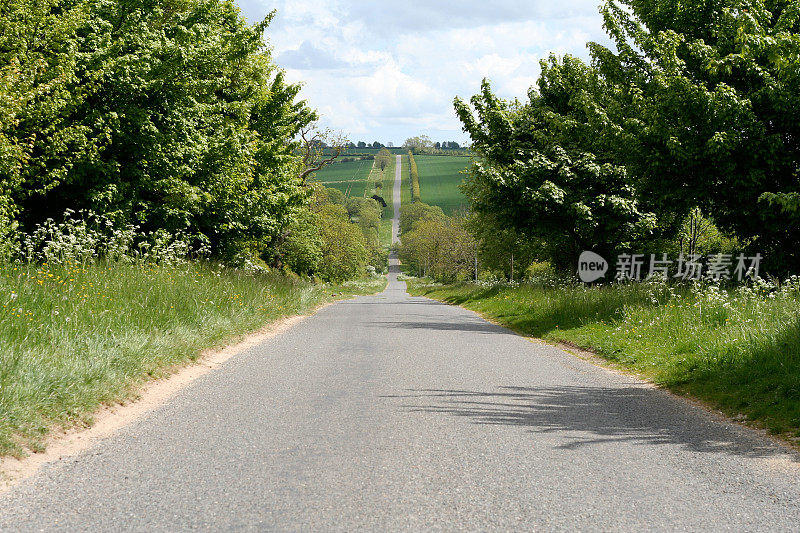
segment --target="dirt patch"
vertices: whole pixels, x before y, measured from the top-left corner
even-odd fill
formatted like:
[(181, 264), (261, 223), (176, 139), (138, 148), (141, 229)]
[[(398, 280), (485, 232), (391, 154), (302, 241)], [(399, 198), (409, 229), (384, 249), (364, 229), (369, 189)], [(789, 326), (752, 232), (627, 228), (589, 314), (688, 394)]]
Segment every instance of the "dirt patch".
[[(262, 329), (246, 336), (237, 342), (221, 349), (204, 351), (195, 363), (190, 366), (180, 368), (167, 377), (147, 383), (140, 390), (136, 399), (124, 404), (103, 407), (95, 413), (93, 426), (86, 428), (77, 428), (66, 431), (54, 430), (45, 443), (45, 452), (33, 453), (23, 458), (5, 457), (0, 459), (0, 493), (3, 493), (22, 480), (34, 475), (42, 466), (80, 453), (145, 415), (165, 402), (179, 391), (200, 377), (217, 368), (234, 356), (284, 332), (311, 315), (288, 317), (272, 323)], [(312, 314), (322, 308), (315, 309)]]

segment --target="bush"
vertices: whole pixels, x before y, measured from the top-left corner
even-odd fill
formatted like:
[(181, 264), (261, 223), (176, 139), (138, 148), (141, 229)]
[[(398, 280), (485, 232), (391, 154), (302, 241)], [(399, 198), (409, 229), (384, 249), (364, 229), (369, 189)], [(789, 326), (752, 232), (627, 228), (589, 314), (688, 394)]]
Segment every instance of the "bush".
[(289, 269), (299, 275), (312, 276), (318, 272), (323, 258), (323, 249), (324, 243), (319, 228), (320, 224), (318, 215), (310, 211), (300, 212), (289, 228), (289, 235), (279, 249), (285, 264)]
[(474, 274), (474, 262), (477, 251), (476, 243), (461, 221), (450, 217), (438, 217), (420, 221), (415, 224), (410, 232), (404, 233), (399, 251), (400, 260), (416, 275), (430, 277), (438, 281), (449, 282), (468, 279)]
[(319, 268), (319, 276), (326, 281), (342, 281), (358, 277), (364, 274), (368, 259), (368, 252), (365, 237), (358, 226), (350, 222), (345, 207), (333, 204), (322, 207), (318, 214), (319, 218), (319, 230), (322, 241), (322, 256)]
[(416, 223), (424, 220), (439, 219), (445, 218), (446, 216), (441, 208), (437, 206), (433, 206), (420, 202), (402, 205), (400, 209), (400, 216), (399, 225), (401, 234), (409, 232)]

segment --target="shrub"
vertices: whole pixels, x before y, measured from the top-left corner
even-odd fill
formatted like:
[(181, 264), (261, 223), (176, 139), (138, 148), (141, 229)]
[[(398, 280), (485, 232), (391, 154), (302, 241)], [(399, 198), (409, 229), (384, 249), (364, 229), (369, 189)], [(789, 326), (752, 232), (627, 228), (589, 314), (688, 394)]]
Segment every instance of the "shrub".
[(323, 256), (323, 247), (324, 243), (319, 228), (320, 224), (318, 215), (310, 211), (302, 211), (289, 227), (289, 235), (279, 249), (285, 264), (290, 270), (300, 275), (312, 276), (318, 272)]
[(327, 205), (322, 207), (318, 214), (319, 218), (319, 230), (322, 241), (322, 256), (319, 271), (320, 277), (327, 281), (340, 281), (354, 278), (362, 275), (365, 271), (368, 259), (368, 251), (363, 233), (358, 226), (350, 222), (344, 206), (336, 205)]
[(476, 244), (473, 238), (465, 228), (463, 222), (457, 219), (445, 216), (422, 220), (414, 224), (410, 232), (403, 234), (402, 244), (399, 250), (400, 259), (417, 275), (430, 277), (438, 281), (448, 282), (467, 279), (474, 273), (474, 262), (476, 251)]
[(420, 202), (416, 202), (410, 204), (402, 205), (400, 209), (400, 219), (399, 224), (401, 233), (405, 234), (410, 231), (415, 224), (421, 221), (435, 219), (441, 219), (446, 216), (443, 211), (439, 206), (433, 206)]

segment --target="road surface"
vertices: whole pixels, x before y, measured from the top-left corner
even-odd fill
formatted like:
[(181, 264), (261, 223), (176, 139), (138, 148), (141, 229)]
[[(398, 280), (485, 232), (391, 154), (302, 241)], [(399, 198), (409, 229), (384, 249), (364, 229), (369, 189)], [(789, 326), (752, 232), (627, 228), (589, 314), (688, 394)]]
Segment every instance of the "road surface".
[(395, 174), (395, 178), (393, 186), (393, 201), (394, 215), (392, 221), (392, 231), (391, 242), (395, 243), (399, 241), (399, 213), (401, 204), (402, 184), (402, 155), (396, 155)]
[(348, 531), (423, 530), (728, 530), (797, 531), (800, 526), (800, 472), (798, 456), (750, 431), (734, 426), (636, 380), (601, 369), (550, 346), (529, 341), (462, 309), (407, 295), (393, 265), (388, 287), (382, 294), (340, 302), (231, 360), (197, 381), (160, 408), (79, 456), (53, 463), (0, 498), (0, 529), (5, 531), (226, 530)]

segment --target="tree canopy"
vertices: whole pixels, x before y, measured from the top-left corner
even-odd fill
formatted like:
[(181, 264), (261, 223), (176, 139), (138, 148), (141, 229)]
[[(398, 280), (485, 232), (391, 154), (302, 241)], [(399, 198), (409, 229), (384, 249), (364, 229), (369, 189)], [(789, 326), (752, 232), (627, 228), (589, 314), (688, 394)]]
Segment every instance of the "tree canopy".
[(315, 120), (315, 113), (296, 97), (300, 87), (286, 82), (282, 71), (276, 67), (262, 37), (272, 16), (258, 24), (248, 26), (231, 0), (11, 0), (0, 7), (2, 63), (9, 66), (0, 72), (0, 83), (12, 96), (0, 101), (0, 151), (3, 155), (0, 218), (14, 219), (27, 228), (70, 209), (88, 209), (108, 216), (117, 224), (133, 222), (147, 231), (159, 229), (184, 232), (207, 241), (218, 254), (233, 254), (251, 242), (269, 243), (278, 240), (293, 211), (306, 202), (308, 194), (300, 179), (297, 134)]
[(477, 211), (500, 213), (500, 219), (511, 226), (549, 241), (552, 249), (573, 253), (577, 249), (618, 250), (648, 239), (676, 235), (689, 211), (698, 206), (711, 215), (723, 231), (737, 234), (763, 253), (770, 254), (773, 268), (784, 269), (800, 267), (800, 253), (794, 251), (800, 235), (800, 217), (796, 217), (800, 156), (798, 149), (800, 70), (800, 12), (794, 2), (709, 0), (688, 3), (675, 0), (626, 0), (605, 2), (601, 10), (615, 50), (590, 42), (591, 64), (569, 56), (542, 61), (542, 74), (524, 102), (505, 102), (495, 97), (486, 81), (480, 93), (467, 102), (456, 98), (455, 108), (481, 159), (473, 168), (468, 191)]

